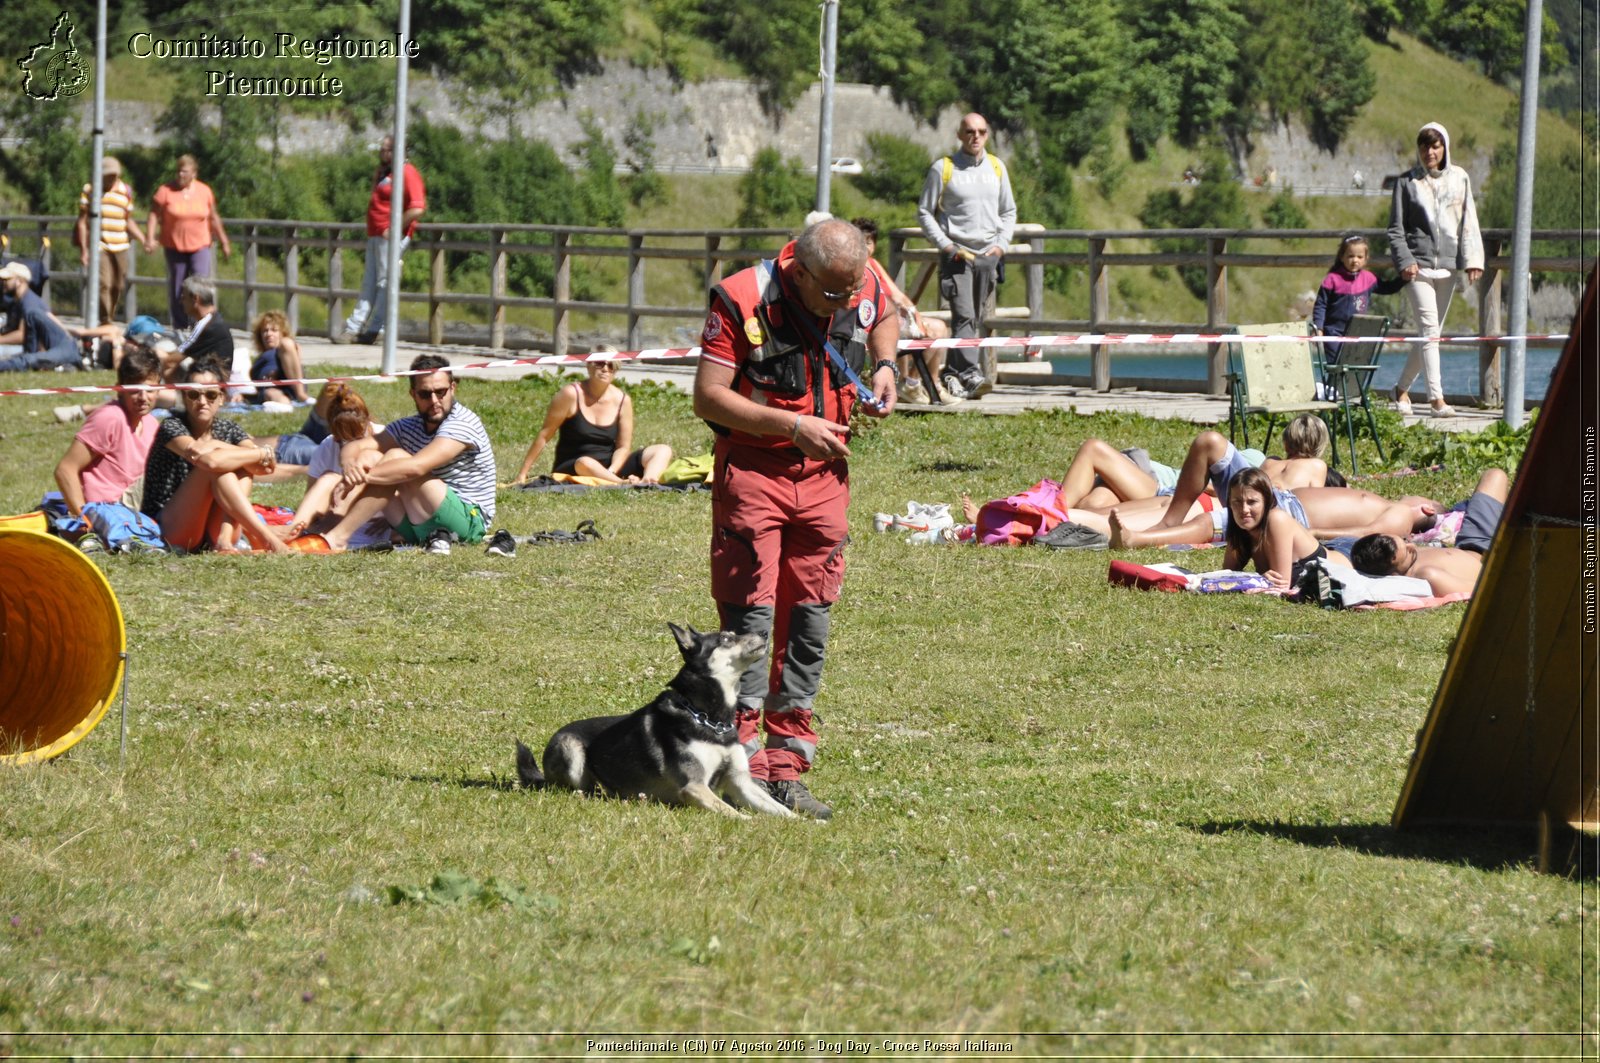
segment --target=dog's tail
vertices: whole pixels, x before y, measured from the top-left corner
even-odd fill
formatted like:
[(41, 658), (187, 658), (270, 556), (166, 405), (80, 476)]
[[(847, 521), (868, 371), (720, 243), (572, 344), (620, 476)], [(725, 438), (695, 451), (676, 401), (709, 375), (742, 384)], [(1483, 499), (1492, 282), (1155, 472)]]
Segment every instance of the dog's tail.
[(529, 789), (544, 789), (546, 781), (533, 752), (519, 740), (516, 740), (516, 762), (518, 778), (522, 787)]

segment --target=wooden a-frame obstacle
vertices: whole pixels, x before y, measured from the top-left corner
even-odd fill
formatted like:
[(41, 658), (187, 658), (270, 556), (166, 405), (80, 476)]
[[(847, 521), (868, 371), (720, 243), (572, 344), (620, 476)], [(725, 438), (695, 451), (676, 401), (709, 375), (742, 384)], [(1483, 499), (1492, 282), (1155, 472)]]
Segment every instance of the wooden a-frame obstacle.
[(1582, 305), (1556, 368), (1496, 533), (1425, 723), (1393, 817), (1396, 828), (1438, 824), (1537, 824), (1541, 832), (1541, 859), (1547, 863), (1552, 832), (1600, 829), (1600, 692), (1597, 688), (1597, 503), (1600, 499), (1600, 426), (1596, 403), (1600, 377), (1600, 271), (1592, 271)]

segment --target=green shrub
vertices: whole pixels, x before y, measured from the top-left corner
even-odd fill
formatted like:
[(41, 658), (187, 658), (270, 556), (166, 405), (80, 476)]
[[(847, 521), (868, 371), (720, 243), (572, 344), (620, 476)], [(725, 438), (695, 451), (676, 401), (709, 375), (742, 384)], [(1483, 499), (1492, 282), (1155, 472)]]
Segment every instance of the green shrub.
[(892, 203), (917, 202), (931, 163), (927, 150), (911, 140), (889, 133), (870, 133), (867, 137), (867, 157), (864, 161), (864, 173), (851, 179), (855, 187), (872, 198)]

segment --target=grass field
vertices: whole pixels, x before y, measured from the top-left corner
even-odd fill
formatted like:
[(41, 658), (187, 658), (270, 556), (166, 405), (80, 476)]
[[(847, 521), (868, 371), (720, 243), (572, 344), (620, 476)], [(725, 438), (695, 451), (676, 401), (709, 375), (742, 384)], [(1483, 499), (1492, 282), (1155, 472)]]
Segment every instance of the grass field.
[[(58, 762), (0, 773), (0, 1055), (299, 1054), (307, 1057), (617, 1055), (589, 1038), (671, 1031), (680, 1057), (764, 1054), (683, 1043), (686, 1035), (802, 1040), (766, 1056), (828, 1058), (814, 1039), (882, 1041), (947, 1041), (984, 1036), (1010, 1047), (975, 1055), (1478, 1056), (1595, 1052), (1593, 886), (1533, 871), (1530, 838), (1480, 833), (1397, 833), (1387, 823), (1463, 607), (1406, 615), (1329, 613), (1260, 597), (1139, 594), (1107, 585), (1105, 554), (913, 546), (871, 530), (871, 514), (922, 501), (1001, 496), (1054, 473), (1089, 434), (1176, 461), (1195, 426), (1124, 417), (1045, 414), (1013, 418), (897, 416), (856, 441), (849, 579), (835, 618), (813, 789), (838, 809), (832, 824), (728, 821), (692, 811), (511, 789), (513, 737), (537, 745), (569, 718), (644, 704), (677, 667), (666, 622), (715, 623), (706, 583), (707, 494), (501, 494), (499, 523), (520, 536), (593, 518), (606, 539), (584, 547), (526, 547), (511, 561), (461, 546), (450, 556), (112, 558), (105, 567), (129, 625), (129, 746), (120, 758), (116, 714)], [(0, 513), (31, 509), (72, 433), (49, 416), (50, 399), (0, 399)], [(503, 474), (520, 458), (553, 383), (463, 381), (461, 395), (488, 423)], [(681, 394), (636, 388), (640, 437), (703, 450), (708, 436)], [(1454, 499), (1472, 482), (1458, 470), (1377, 483)], [(399, 387), (364, 387), (381, 418), (407, 411)], [(244, 419), (260, 434), (293, 427), (289, 417)], [(273, 486), (259, 500), (293, 504), (295, 491)]]

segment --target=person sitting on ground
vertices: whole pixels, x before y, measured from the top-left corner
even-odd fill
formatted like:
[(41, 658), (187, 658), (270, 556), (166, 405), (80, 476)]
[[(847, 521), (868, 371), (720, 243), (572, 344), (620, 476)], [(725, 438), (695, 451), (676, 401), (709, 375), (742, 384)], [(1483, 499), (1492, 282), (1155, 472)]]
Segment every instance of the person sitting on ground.
[[(875, 257), (879, 226), (873, 218), (857, 217), (851, 222), (865, 237), (868, 249), (867, 268), (873, 272), (901, 315), (901, 338), (934, 340), (946, 338), (950, 335), (948, 323), (940, 319), (922, 315), (914, 302), (895, 282)], [(907, 351), (897, 357), (899, 376), (898, 398), (903, 402), (928, 402), (923, 384), (914, 371), (914, 358)], [(942, 350), (928, 347), (924, 352), (924, 360), (930, 375), (937, 382), (944, 356)], [(941, 392), (941, 401), (948, 403), (954, 400), (947, 392)]]
[(0, 359), (0, 372), (78, 368), (81, 364), (81, 355), (76, 341), (50, 311), (41, 297), (30, 288), (33, 273), (25, 264), (15, 261), (0, 267), (0, 287), (17, 303), (17, 323), (12, 331), (0, 335), (0, 346), (20, 346), (22, 352)]
[(191, 552), (209, 545), (218, 552), (235, 552), (241, 533), (257, 550), (288, 552), (252, 508), (250, 497), (254, 477), (274, 471), (275, 461), (271, 448), (253, 445), (248, 434), (234, 422), (215, 416), (225, 398), (226, 368), (213, 357), (203, 358), (190, 365), (181, 394), (182, 409), (161, 423), (146, 466), (141, 511), (157, 520), (167, 545)]
[(1233, 478), (1228, 495), (1228, 519), (1225, 532), (1224, 569), (1241, 571), (1247, 563), (1253, 563), (1257, 572), (1265, 576), (1272, 590), (1286, 591), (1297, 586), (1307, 564), (1314, 559), (1328, 559), (1329, 551), (1305, 527), (1278, 504), (1279, 490), (1262, 469), (1246, 469)]
[(141, 350), (128, 352), (118, 369), (117, 384), (137, 389), (118, 392), (111, 400), (93, 409), (54, 470), (54, 476), (70, 516), (89, 521), (85, 509), (98, 504), (118, 504), (137, 510), (147, 461), (160, 426), (150, 414), (157, 392), (137, 385), (160, 385), (160, 365), (153, 355)]
[[(248, 371), (249, 379), (263, 385), (245, 400), (259, 405), (269, 402), (306, 404), (311, 400), (302, 382), (302, 365), (300, 346), (290, 332), (287, 316), (280, 310), (273, 309), (260, 314), (250, 328), (257, 354)], [(290, 381), (279, 386), (279, 381)]]
[(465, 405), (456, 401), (456, 384), (447, 359), (434, 355), (420, 355), (411, 362), (410, 394), (418, 413), (391, 423), (373, 439), (346, 443), (341, 454), (345, 483), (351, 487), (366, 485), (342, 519), (324, 535), (334, 552), (346, 550), (353, 534), (373, 517), (382, 514), (408, 544), (426, 544), (430, 553), (448, 553), (452, 540), (473, 544), (483, 540), (495, 513), (495, 460), (492, 446), (480, 418)]
[[(631, 397), (614, 384), (617, 361), (593, 356), (586, 364), (587, 380), (562, 387), (550, 401), (542, 427), (526, 453), (514, 483), (524, 484), (532, 467), (553, 437), (556, 441), (553, 473), (594, 478), (611, 484), (656, 484), (674, 456), (667, 444), (653, 444), (633, 451), (634, 418)], [(617, 353), (611, 345), (599, 345), (594, 354)]]
[(1357, 571), (1372, 576), (1402, 575), (1426, 580), (1435, 596), (1472, 592), (1482, 569), (1483, 556), (1488, 550), (1502, 518), (1509, 485), (1506, 474), (1500, 469), (1485, 470), (1468, 504), (1455, 547), (1419, 547), (1397, 535), (1385, 533), (1365, 535), (1352, 547), (1351, 560)]
[[(372, 422), (366, 402), (346, 384), (330, 383), (326, 415), (330, 423), (329, 433), (318, 446), (305, 471), (311, 482), (296, 511), (294, 520), (281, 531), (284, 540), (293, 540), (302, 535), (322, 535), (338, 524), (365, 488), (364, 484), (347, 485), (343, 475), (342, 449), (345, 445), (366, 440), (374, 441), (363, 464), (369, 469), (381, 457), (374, 438), (386, 426)], [(345, 545), (347, 549), (360, 549), (390, 542), (392, 529), (380, 513), (355, 531)]]

